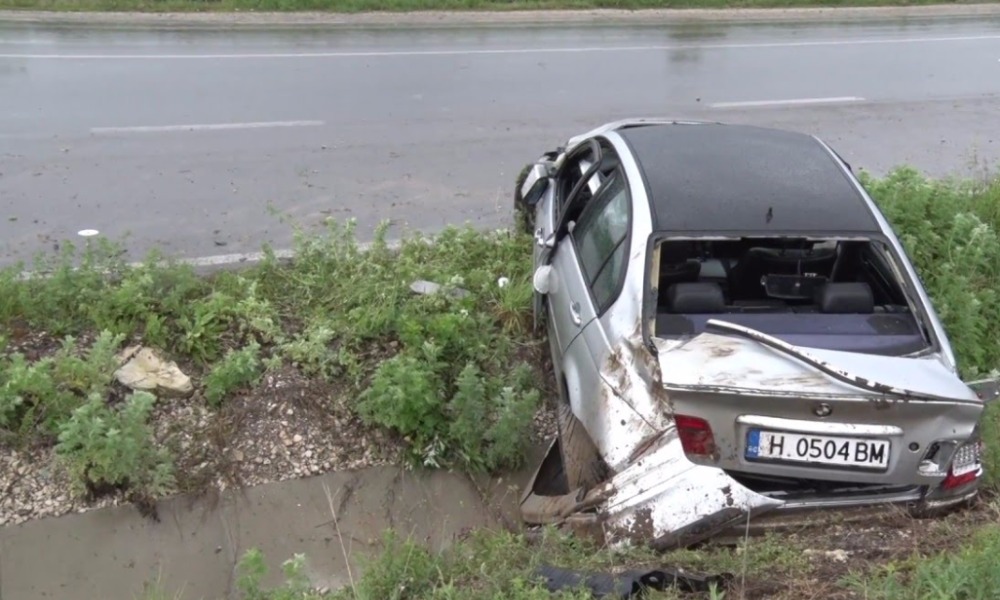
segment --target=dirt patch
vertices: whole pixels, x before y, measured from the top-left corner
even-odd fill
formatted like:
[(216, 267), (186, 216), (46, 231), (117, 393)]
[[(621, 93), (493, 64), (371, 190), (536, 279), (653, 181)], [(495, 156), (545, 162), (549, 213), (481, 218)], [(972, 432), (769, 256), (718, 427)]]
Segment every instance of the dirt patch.
[[(403, 443), (384, 431), (364, 424), (351, 411), (351, 398), (335, 385), (302, 376), (295, 368), (287, 367), (265, 376), (259, 386), (227, 401), (218, 411), (208, 407), (199, 393), (184, 399), (160, 399), (150, 417), (157, 441), (174, 452), (178, 491), (202, 493), (322, 473), (398, 462)], [(55, 460), (53, 447), (39, 447), (20, 450), (8, 447), (0, 459), (0, 524), (17, 523), (37, 517), (52, 516), (129, 502), (120, 490), (104, 490), (91, 499), (73, 499), (68, 492), (69, 478)]]
[(10, 351), (22, 353), (28, 361), (35, 361), (56, 351), (60, 345), (56, 339), (44, 331), (34, 331), (26, 325), (18, 323), (7, 329), (5, 333), (7, 337), (7, 347)]
[[(217, 409), (208, 405), (199, 386), (188, 398), (159, 398), (149, 418), (157, 443), (172, 450), (178, 492), (212, 495), (234, 487), (244, 487), (330, 472), (401, 463), (406, 442), (381, 427), (366, 425), (354, 412), (354, 387), (348, 382), (338, 382), (305, 375), (295, 368), (287, 365), (264, 375), (258, 385), (232, 395)], [(70, 477), (57, 461), (51, 435), (27, 447), (14, 438), (0, 439), (0, 526), (129, 503), (144, 511), (152, 504), (118, 489), (93, 490), (89, 498), (76, 498), (70, 492)], [(60, 340), (44, 332), (31, 333), (25, 329), (10, 336), (6, 352), (21, 352), (35, 361), (55, 353), (61, 346)], [(535, 415), (532, 433), (533, 443), (551, 439), (556, 430), (555, 417), (546, 402)], [(114, 381), (109, 388), (107, 402), (112, 405), (121, 402), (130, 391)], [(397, 350), (394, 343), (383, 348), (372, 348), (365, 359), (392, 356)], [(193, 365), (189, 363), (180, 365), (197, 382), (202, 378)], [(541, 358), (537, 348), (525, 348), (524, 357)], [(94, 337), (89, 335), (77, 348), (88, 348)]]
[[(821, 598), (833, 600), (857, 599), (863, 596), (845, 585), (845, 579), (852, 575), (867, 575), (882, 566), (917, 555), (927, 556), (944, 551), (954, 551), (967, 542), (973, 533), (986, 524), (995, 523), (998, 515), (994, 497), (986, 494), (967, 509), (957, 509), (936, 518), (913, 518), (901, 510), (874, 517), (866, 523), (838, 523), (835, 515), (819, 515), (798, 530), (780, 534), (781, 544), (803, 557), (805, 562), (799, 568), (784, 570), (780, 564), (770, 566), (764, 571), (774, 571), (773, 575), (748, 576), (744, 585), (738, 575), (728, 596), (756, 599), (797, 600), (804, 598)], [(749, 561), (753, 562), (756, 542), (751, 538), (749, 545)]]
[(346, 386), (339, 386), (304, 376), (292, 367), (285, 367), (278, 372), (266, 375), (258, 388), (245, 395), (229, 401), (218, 414), (208, 435), (223, 463), (219, 471), (228, 474), (238, 485), (250, 485), (325, 472), (399, 462), (403, 441), (381, 429), (366, 425), (354, 414), (351, 404), (353, 400)]

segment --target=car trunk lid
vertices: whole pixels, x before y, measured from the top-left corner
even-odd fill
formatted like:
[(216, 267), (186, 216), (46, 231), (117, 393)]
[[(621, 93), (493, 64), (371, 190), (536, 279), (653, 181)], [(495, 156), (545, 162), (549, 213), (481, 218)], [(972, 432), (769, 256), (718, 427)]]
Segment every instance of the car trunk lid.
[(917, 358), (874, 356), (815, 349), (781, 348), (739, 336), (705, 333), (680, 344), (657, 339), (659, 365), (669, 405), (691, 461), (732, 471), (772, 477), (921, 485), (938, 483), (946, 476), (950, 458), (973, 433), (984, 406), (977, 393), (933, 357)]
[[(907, 399), (918, 400), (942, 399), (962, 403), (982, 404), (974, 391), (932, 355), (917, 358), (876, 355), (821, 349), (792, 347), (794, 351), (813, 358), (840, 374), (833, 376), (800, 359), (754, 340), (728, 335), (705, 333), (683, 342), (656, 339), (663, 384), (676, 388), (699, 388), (799, 396), (865, 395), (872, 398), (903, 399), (895, 391), (908, 391)], [(885, 388), (881, 391), (863, 388), (858, 384)]]

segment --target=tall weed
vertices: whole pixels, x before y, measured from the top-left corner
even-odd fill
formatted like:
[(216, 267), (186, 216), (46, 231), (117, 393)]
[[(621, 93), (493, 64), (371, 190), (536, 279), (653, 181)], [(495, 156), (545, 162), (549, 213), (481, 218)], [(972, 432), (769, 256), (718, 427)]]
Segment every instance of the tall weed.
[(268, 571), (263, 554), (258, 548), (251, 548), (244, 553), (238, 565), (239, 575), (237, 586), (241, 593), (240, 600), (317, 600), (323, 596), (313, 590), (305, 573), (306, 559), (304, 554), (297, 554), (282, 563), (284, 582), (280, 585), (273, 588), (266, 588), (263, 583)]
[(987, 184), (948, 180), (930, 180), (911, 168), (899, 168), (880, 180), (864, 175), (862, 181), (897, 233), (925, 286), (953, 344), (963, 376), (970, 378), (983, 376), (1000, 367), (1000, 338), (991, 332), (1000, 320), (1000, 179)]
[(20, 352), (0, 357), (0, 428), (29, 434), (37, 425), (41, 425), (43, 432), (54, 433), (65, 419), (91, 395), (105, 396), (117, 367), (116, 352), (124, 337), (104, 331), (85, 353), (80, 350), (76, 339), (71, 336), (64, 338), (62, 345), (53, 355), (34, 362), (28, 361)]
[(148, 418), (156, 397), (147, 392), (138, 392), (129, 396), (121, 407), (110, 407), (100, 394), (91, 394), (86, 403), (74, 410), (69, 419), (60, 425), (56, 455), (72, 474), (72, 488), (74, 493), (80, 496), (107, 490), (122, 489), (148, 497), (157, 497), (169, 491), (174, 484), (173, 462), (168, 452), (156, 444)]
[(205, 378), (205, 398), (212, 406), (218, 406), (224, 398), (237, 390), (251, 387), (259, 381), (262, 369), (262, 362), (260, 358), (260, 345), (255, 341), (240, 350), (231, 350), (208, 373)]

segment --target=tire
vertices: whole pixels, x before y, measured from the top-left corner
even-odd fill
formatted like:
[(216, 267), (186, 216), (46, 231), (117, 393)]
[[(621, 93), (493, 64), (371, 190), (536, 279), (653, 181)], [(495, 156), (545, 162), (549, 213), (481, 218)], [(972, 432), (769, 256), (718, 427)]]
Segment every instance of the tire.
[(602, 482), (607, 476), (609, 470), (603, 460), (582, 423), (572, 412), (565, 391), (565, 386), (561, 385), (560, 400), (557, 410), (557, 419), (559, 446), (568, 487), (572, 490), (580, 488), (588, 490)]
[(532, 212), (529, 207), (524, 206), (521, 192), (521, 188), (533, 166), (532, 164), (526, 164), (516, 179), (514, 195), (514, 207), (515, 227), (517, 231), (525, 233), (531, 233), (534, 219)]

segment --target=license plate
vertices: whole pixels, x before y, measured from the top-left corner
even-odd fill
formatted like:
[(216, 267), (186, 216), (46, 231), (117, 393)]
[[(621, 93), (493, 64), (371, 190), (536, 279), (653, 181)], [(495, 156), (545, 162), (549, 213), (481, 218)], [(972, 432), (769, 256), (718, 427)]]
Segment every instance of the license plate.
[(891, 444), (886, 440), (863, 439), (768, 431), (752, 429), (748, 435), (745, 457), (751, 460), (772, 460), (834, 466), (857, 467), (885, 470), (888, 466)]

